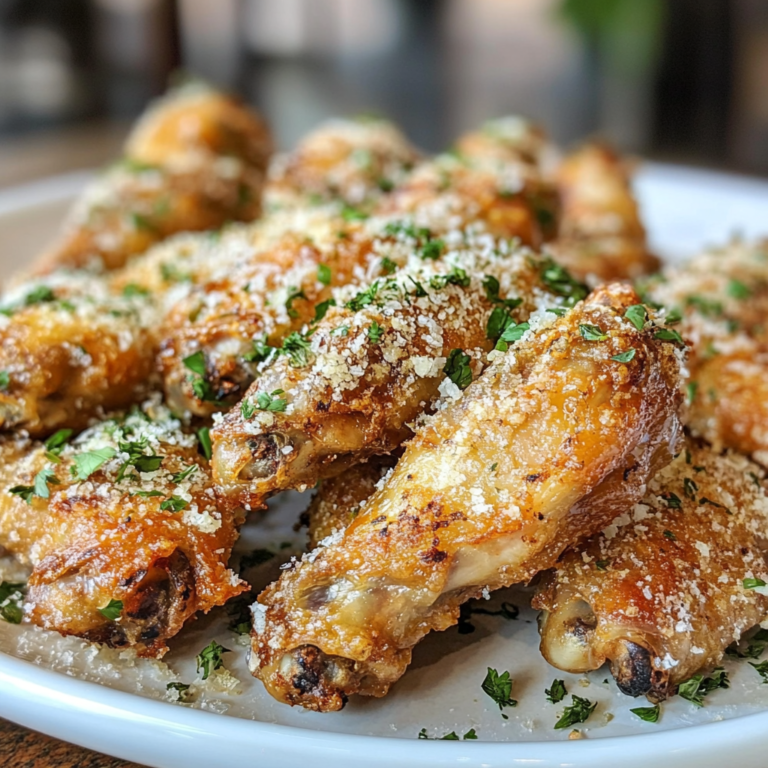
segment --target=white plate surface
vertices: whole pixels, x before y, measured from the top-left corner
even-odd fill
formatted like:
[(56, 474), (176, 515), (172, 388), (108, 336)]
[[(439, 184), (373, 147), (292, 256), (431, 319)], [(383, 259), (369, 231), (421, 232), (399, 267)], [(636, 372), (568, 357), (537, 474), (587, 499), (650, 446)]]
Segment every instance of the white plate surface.
[[(562, 674), (547, 665), (538, 654), (535, 622), (524, 591), (504, 591), (484, 607), (497, 608), (503, 599), (522, 607), (516, 621), (485, 615), (473, 617), (474, 632), (460, 635), (455, 628), (430, 637), (417, 647), (411, 669), (384, 700), (354, 699), (343, 712), (323, 715), (288, 708), (273, 701), (246, 672), (244, 644), (226, 628), (227, 618), (222, 610), (187, 627), (162, 663), (137, 659), (29, 627), (16, 627), (0, 622), (0, 716), (82, 745), (157, 768), (196, 768), (260, 766), (295, 768), (309, 764), (336, 768), (458, 766), (572, 766), (576, 768), (645, 768), (653, 761), (673, 761), (681, 768), (721, 768), (737, 756), (739, 768), (764, 768), (768, 734), (768, 687), (745, 661), (725, 661), (733, 685), (710, 695), (703, 709), (677, 698), (665, 704), (659, 724), (642, 723), (629, 709), (646, 704), (620, 695), (605, 668), (583, 676)], [(739, 232), (748, 238), (768, 234), (768, 183), (670, 166), (646, 165), (639, 174), (637, 187), (654, 250), (668, 258), (680, 258), (707, 244), (719, 243)], [(26, 264), (54, 233), (64, 205), (84, 182), (82, 173), (0, 193), (0, 279)], [(239, 549), (268, 548), (279, 554), (250, 575), (258, 588), (274, 577), (279, 561), (300, 550), (304, 538), (290, 529), (306, 499), (292, 493), (274, 501), (272, 510), (260, 523), (247, 525)], [(564, 679), (569, 692), (599, 702), (596, 712), (581, 729), (582, 740), (568, 740), (568, 732), (552, 729), (564, 706), (547, 703), (544, 691), (555, 677)], [(505, 720), (479, 686), (488, 666), (512, 672), (517, 705)], [(233, 651), (224, 658), (233, 677), (219, 675), (206, 685), (196, 681), (194, 656), (214, 638)], [(165, 685), (176, 679), (192, 684), (193, 704), (181, 706), (165, 700)], [(426, 741), (415, 738), (422, 728), (432, 737), (476, 729), (478, 741)]]

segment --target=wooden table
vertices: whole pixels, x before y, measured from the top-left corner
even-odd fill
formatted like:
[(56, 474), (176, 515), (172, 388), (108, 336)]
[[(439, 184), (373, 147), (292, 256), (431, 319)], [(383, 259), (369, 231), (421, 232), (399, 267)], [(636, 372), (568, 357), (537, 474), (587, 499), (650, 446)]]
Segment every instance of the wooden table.
[(43, 735), (0, 719), (0, 765), (4, 768), (142, 768), (135, 764), (102, 755)]

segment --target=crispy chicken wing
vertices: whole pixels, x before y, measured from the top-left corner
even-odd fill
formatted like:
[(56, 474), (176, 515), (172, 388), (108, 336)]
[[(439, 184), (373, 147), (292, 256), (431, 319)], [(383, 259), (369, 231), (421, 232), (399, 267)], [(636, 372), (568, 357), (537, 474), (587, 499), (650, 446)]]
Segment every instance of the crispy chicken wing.
[(6, 297), (0, 312), (0, 369), (3, 379), (0, 389), (0, 430), (24, 429), (33, 435), (45, 435), (60, 427), (83, 428), (100, 410), (121, 407), (135, 401), (153, 374), (153, 353), (158, 315), (150, 297), (140, 292), (110, 293), (103, 281), (87, 274), (59, 272), (49, 278), (20, 285)]
[(25, 618), (41, 627), (118, 647), (134, 647), (142, 655), (160, 656), (167, 650), (166, 643), (198, 611), (207, 611), (248, 588), (227, 566), (239, 520), (236, 512), (218, 510), (207, 461), (199, 455), (196, 436), (187, 432), (155, 398), (125, 416), (101, 422), (66, 444), (66, 433), (59, 433), (45, 445), (20, 438), (8, 438), (0, 447), (0, 545), (32, 568), (25, 606)]
[(590, 277), (602, 280), (628, 279), (655, 272), (660, 266), (658, 259), (647, 251), (644, 228), (639, 217), (637, 202), (633, 197), (626, 167), (619, 157), (606, 147), (598, 145), (588, 145), (565, 158), (558, 171), (558, 185), (562, 200), (562, 211), (557, 238), (549, 246), (556, 259), (581, 280)]
[(272, 145), (268, 130), (262, 120), (230, 98), (201, 85), (190, 85), (173, 92), (153, 106), (140, 121), (127, 141), (124, 160), (111, 167), (87, 188), (72, 210), (59, 239), (37, 266), (37, 273), (46, 273), (58, 267), (81, 267), (95, 263), (107, 269), (119, 268), (133, 255), (179, 231), (216, 229), (229, 220), (250, 221), (260, 214), (262, 188)]
[(567, 546), (604, 528), (614, 517), (642, 497), (648, 478), (669, 460), (677, 446), (680, 428), (678, 417), (681, 351), (658, 339), (659, 330), (650, 322), (641, 331), (623, 315), (638, 300), (631, 289), (616, 285), (597, 291), (562, 317), (544, 316), (506, 353), (496, 352), (492, 364), (471, 386), (419, 428), (394, 470), (345, 531), (293, 564), (255, 603), (250, 667), (275, 698), (321, 711), (339, 710), (351, 693), (382, 696), (408, 666), (412, 648), (428, 631), (448, 628), (457, 621), (461, 603), (484, 592), (527, 579), (552, 565)]
[(269, 182), (265, 195), (265, 206), (270, 210), (286, 206), (303, 205), (312, 200), (341, 201), (351, 206), (370, 207), (382, 193), (387, 193), (401, 182), (419, 159), (419, 154), (396, 126), (386, 120), (362, 117), (357, 119), (336, 119), (323, 124), (308, 134), (291, 153), (276, 159), (270, 168)]
[[(223, 493), (255, 507), (265, 496), (287, 488), (307, 487), (373, 455), (391, 452), (412, 433), (409, 424), (441, 395), (450, 396), (460, 392), (484, 366), (487, 355), (502, 334), (521, 335), (531, 314), (561, 302), (554, 288), (565, 288), (575, 300), (583, 289), (553, 265), (524, 249), (513, 249), (507, 242), (464, 233), (439, 261), (425, 261), (415, 256), (407, 266), (360, 289), (350, 287), (336, 292), (336, 304), (308, 335), (292, 335), (261, 372), (238, 409), (229, 412), (213, 431), (214, 473)], [(548, 278), (553, 271), (561, 283)]]
[(768, 250), (763, 242), (751, 243), (735, 241), (725, 247), (705, 252), (681, 267), (669, 267), (663, 273), (648, 280), (644, 288), (649, 299), (659, 303), (682, 318), (678, 331), (691, 343), (688, 390), (690, 404), (688, 423), (694, 433), (703, 437), (718, 450), (727, 447), (749, 454), (762, 463), (768, 462), (768, 327), (765, 322), (768, 312)]
[(579, 547), (566, 553), (541, 586), (533, 605), (543, 609), (540, 624), (542, 653), (552, 665), (572, 673), (597, 669), (608, 659), (620, 689), (631, 696), (647, 695), (652, 701), (660, 701), (675, 693), (677, 685), (698, 672), (719, 662), (727, 646), (768, 614), (768, 590), (750, 587), (768, 580), (762, 545), (768, 532), (768, 502), (758, 480), (761, 470), (737, 453), (722, 456), (689, 440), (684, 451), (652, 480), (643, 502), (629, 508), (601, 533)]

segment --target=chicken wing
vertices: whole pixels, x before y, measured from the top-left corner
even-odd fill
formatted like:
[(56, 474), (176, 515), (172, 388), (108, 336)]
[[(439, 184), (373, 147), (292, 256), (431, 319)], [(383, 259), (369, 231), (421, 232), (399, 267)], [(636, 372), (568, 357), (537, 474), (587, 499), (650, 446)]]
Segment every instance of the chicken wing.
[(67, 443), (68, 432), (58, 433), (45, 444), (9, 437), (0, 447), (0, 545), (33, 568), (24, 608), (25, 619), (39, 626), (116, 647), (134, 647), (140, 655), (161, 656), (167, 649), (166, 642), (198, 611), (207, 611), (248, 588), (226, 565), (242, 516), (217, 508), (207, 460), (198, 454), (197, 440), (154, 398), (122, 417), (101, 422)]
[(110, 293), (103, 281), (90, 275), (59, 272), (47, 279), (23, 284), (6, 296), (0, 314), (0, 430), (23, 429), (36, 436), (48, 434), (59, 427), (82, 428), (101, 410), (121, 407), (135, 401), (152, 377), (154, 340), (158, 315), (151, 298), (141, 292)]
[(689, 439), (684, 451), (652, 480), (643, 502), (629, 508), (601, 533), (579, 547), (566, 553), (541, 586), (533, 606), (543, 609), (540, 621), (542, 653), (552, 665), (572, 673), (597, 669), (608, 659), (620, 690), (631, 696), (645, 695), (656, 703), (675, 693), (677, 685), (698, 672), (719, 662), (727, 646), (768, 615), (768, 590), (758, 586), (768, 580), (762, 545), (768, 532), (768, 501), (760, 485), (761, 470), (739, 454), (719, 455)]
[(261, 193), (272, 145), (268, 130), (262, 120), (232, 99), (197, 83), (174, 91), (151, 108), (140, 121), (127, 141), (124, 159), (110, 168), (89, 186), (72, 209), (61, 236), (36, 267), (37, 274), (46, 273), (61, 266), (80, 267), (93, 264), (108, 269), (120, 268), (132, 255), (146, 251), (150, 246), (179, 231), (215, 229), (230, 220), (249, 221), (258, 217), (261, 209)]
[(226, 414), (212, 432), (214, 475), (224, 493), (244, 504), (259, 505), (266, 496), (283, 489), (307, 487), (373, 455), (391, 452), (411, 434), (410, 423), (440, 396), (455, 396), (483, 369), (487, 354), (506, 332), (509, 339), (522, 334), (531, 315), (560, 303), (556, 288), (574, 300), (584, 295), (582, 287), (548, 261), (536, 257), (526, 249), (513, 249), (507, 242), (464, 233), (439, 261), (426, 261), (415, 256), (407, 266), (360, 289), (351, 286), (336, 293), (336, 303), (308, 334), (289, 336), (249, 390), (240, 407)]
[(558, 185), (562, 200), (562, 211), (557, 238), (548, 247), (559, 262), (580, 279), (595, 278), (600, 280), (633, 279), (656, 271), (660, 265), (659, 260), (647, 250), (644, 228), (640, 219), (637, 203), (632, 194), (627, 171), (623, 162), (607, 146), (589, 145), (567, 157), (558, 170)]
[(414, 644), (431, 630), (445, 629), (458, 621), (460, 604), (489, 590), (529, 579), (538, 571), (551, 567), (567, 546), (604, 528), (615, 516), (641, 498), (649, 477), (669, 460), (678, 446), (681, 350), (661, 340), (652, 315), (641, 331), (624, 314), (638, 299), (628, 287), (616, 285), (597, 291), (562, 317), (541, 315), (524, 336), (505, 353), (496, 352), (492, 364), (467, 390), (421, 426), (393, 471), (346, 530), (290, 566), (253, 606), (254, 625), (250, 666), (274, 698), (320, 711), (338, 710), (352, 693), (380, 696), (405, 672)]
[(401, 182), (420, 158), (419, 154), (395, 125), (383, 119), (362, 117), (348, 120), (337, 119), (325, 123), (307, 135), (292, 152), (275, 160), (270, 168), (269, 181), (265, 194), (265, 206), (269, 210), (315, 201), (341, 201), (349, 206), (369, 208), (381, 194), (389, 192)]
[(646, 282), (644, 289), (649, 300), (657, 302), (682, 319), (678, 330), (691, 344), (688, 389), (690, 404), (688, 423), (694, 434), (702, 436), (718, 450), (727, 447), (749, 454), (762, 463), (768, 463), (768, 327), (764, 324), (768, 313), (768, 250), (765, 244), (734, 241), (726, 247), (705, 252), (681, 267), (671, 267)]

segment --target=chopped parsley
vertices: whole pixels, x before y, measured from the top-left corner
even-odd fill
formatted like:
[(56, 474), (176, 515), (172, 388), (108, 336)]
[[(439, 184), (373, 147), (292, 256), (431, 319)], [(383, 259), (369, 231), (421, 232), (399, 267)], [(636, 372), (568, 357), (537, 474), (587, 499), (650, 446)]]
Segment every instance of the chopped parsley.
[(665, 492), (660, 495), (660, 498), (664, 500), (668, 508), (675, 509), (681, 509), (682, 503), (679, 497), (675, 494), (671, 492)]
[(596, 560), (595, 564), (598, 571), (606, 571), (607, 568), (611, 561), (608, 559), (603, 560)]
[(764, 580), (757, 578), (744, 578), (743, 581), (743, 587), (748, 590), (752, 589), (761, 588), (766, 586), (766, 582)]
[(144, 450), (149, 446), (147, 437), (134, 441), (119, 441), (118, 444), (119, 451), (129, 455), (120, 467), (116, 480), (118, 482), (122, 481), (129, 467), (133, 467), (139, 472), (153, 472), (159, 469), (162, 463), (164, 456), (149, 454), (151, 455), (144, 454)]
[(116, 621), (121, 615), (124, 605), (122, 601), (113, 599), (110, 599), (109, 603), (103, 607), (98, 609), (99, 613), (110, 621)]
[(674, 541), (678, 540), (676, 536), (672, 531), (668, 530), (664, 530), (663, 532), (663, 536), (668, 539)]
[(572, 704), (566, 707), (563, 714), (554, 726), (555, 729), (562, 729), (570, 727), (576, 724), (586, 722), (597, 707), (597, 703), (593, 703), (586, 699), (572, 694)]
[(558, 307), (547, 308), (546, 311), (552, 313), (558, 317), (562, 317), (568, 312), (568, 308)]
[(392, 274), (398, 267), (397, 263), (388, 257), (384, 256), (381, 261), (381, 265), (380, 265), (382, 273), (386, 276)]
[(6, 391), (9, 387), (10, 383), (10, 376), (8, 370), (2, 370), (0, 373), (0, 390)]
[(420, 257), (425, 260), (437, 260), (441, 255), (445, 247), (444, 241), (440, 239), (430, 239), (421, 246), (419, 253)]
[(489, 316), (486, 326), (486, 337), (491, 340), (495, 341), (499, 339), (508, 326), (513, 323), (513, 320), (504, 307), (495, 307)]
[(212, 446), (210, 436), (210, 427), (202, 427), (197, 431), (197, 435), (201, 450), (206, 459), (210, 460), (212, 456)]
[(25, 306), (29, 306), (41, 303), (52, 302), (56, 300), (56, 297), (52, 289), (47, 286), (40, 285), (26, 295), (23, 302)]
[(266, 361), (274, 351), (274, 348), (266, 344), (267, 336), (265, 333), (261, 338), (253, 339), (252, 342), (252, 349), (243, 355), (243, 359), (247, 362), (254, 362), (258, 363)]
[(73, 433), (73, 429), (60, 429), (52, 435), (43, 443), (46, 450), (45, 454), (48, 459), (56, 463), (60, 462), (59, 457), (69, 439)]
[(341, 211), (341, 215), (344, 220), (348, 222), (363, 221), (369, 218), (369, 215), (363, 211), (355, 207), (346, 204)]
[(695, 501), (695, 495), (698, 490), (698, 486), (693, 480), (689, 478), (685, 478), (683, 482), (684, 492), (685, 496)]
[(223, 654), (231, 651), (223, 647), (215, 641), (211, 641), (211, 643), (202, 650), (196, 657), (196, 671), (203, 671), (202, 679), (206, 681), (212, 673), (223, 666), (222, 658)]
[(647, 722), (654, 723), (658, 722), (660, 715), (660, 705), (656, 704), (655, 706), (649, 707), (641, 707), (630, 709), (630, 712), (634, 714), (642, 720)]
[(199, 350), (194, 353), (182, 359), (182, 361), (185, 367), (196, 375), (190, 379), (195, 397), (202, 401), (216, 401), (216, 397), (213, 389), (207, 379), (207, 369), (205, 356), (202, 350)]
[(312, 323), (317, 323), (324, 319), (331, 306), (336, 306), (336, 302), (334, 298), (329, 298), (315, 305), (315, 315)]
[(469, 365), (471, 358), (460, 349), (452, 349), (449, 354), (445, 365), (443, 371), (454, 384), (463, 390), (472, 382), (472, 371)]
[(617, 362), (623, 363), (627, 363), (634, 359), (636, 352), (635, 348), (632, 348), (623, 352), (613, 356), (610, 359)]
[(518, 324), (511, 323), (507, 325), (496, 344), (495, 349), (501, 351), (508, 351), (509, 344), (520, 340), (525, 333), (530, 327), (529, 322), (522, 322)]
[(17, 495), (23, 499), (27, 504), (31, 504), (32, 495), (40, 498), (47, 499), (50, 497), (49, 484), (59, 485), (60, 482), (51, 468), (47, 467), (38, 472), (34, 478), (32, 486), (17, 485), (9, 489), (9, 493)]
[(729, 282), (726, 290), (729, 296), (737, 300), (741, 300), (751, 297), (752, 291), (745, 284), (735, 279), (731, 279)]
[(291, 366), (297, 368), (305, 367), (309, 364), (311, 357), (310, 344), (307, 338), (298, 332), (293, 332), (284, 339), (281, 349), (281, 353), (288, 355)]
[(131, 283), (124, 286), (122, 293), (124, 297), (129, 298), (140, 297), (145, 297), (150, 294), (149, 290), (135, 283)]
[(599, 326), (587, 324), (579, 324), (579, 330), (580, 334), (586, 341), (605, 341), (608, 337)]
[(378, 280), (372, 283), (366, 290), (359, 293), (344, 305), (349, 309), (356, 312), (373, 303), (381, 287)]
[(646, 307), (641, 304), (637, 304), (628, 307), (623, 316), (639, 331), (642, 331), (648, 316)]
[(689, 404), (694, 402), (698, 388), (698, 382), (694, 381), (690, 381), (686, 386), (687, 395)]
[(670, 341), (685, 347), (685, 343), (679, 332), (671, 329), (658, 329), (654, 335), (654, 338), (661, 341)]
[(189, 478), (193, 474), (198, 470), (198, 465), (192, 463), (190, 466), (176, 473), (172, 474), (171, 478), (174, 483), (178, 484)]
[(469, 287), (471, 279), (465, 270), (459, 267), (454, 267), (446, 275), (435, 275), (430, 280), (430, 287), (437, 290), (441, 290), (450, 284), (462, 287)]
[(494, 669), (488, 666), (486, 675), (481, 685), (482, 690), (498, 705), (504, 719), (508, 719), (503, 712), (503, 707), (513, 707), (517, 706), (517, 701), (511, 698), (511, 694), (513, 683), (508, 670), (500, 674)]
[(187, 508), (189, 504), (185, 499), (173, 495), (160, 504), (160, 510), (163, 511), (179, 512)]
[[(422, 728), (418, 734), (418, 740), (430, 740), (434, 738), (436, 740), (460, 740), (458, 735), (453, 731), (441, 737), (430, 737), (427, 733), (426, 728)], [(477, 740), (476, 730), (472, 728), (461, 737), (464, 740)]]
[(522, 303), (522, 298), (508, 298), (502, 299), (500, 296), (500, 284), (497, 278), (491, 275), (485, 275), (482, 283), (485, 290), (486, 296), (489, 301), (494, 304), (498, 304), (504, 307), (513, 308), (520, 306)]
[(285, 306), (288, 316), (293, 319), (297, 319), (299, 317), (299, 313), (293, 306), (293, 302), (298, 299), (306, 300), (307, 298), (303, 290), (295, 287), (288, 288), (288, 295), (285, 301)]
[(105, 463), (116, 456), (116, 450), (112, 447), (108, 446), (103, 448), (82, 452), (74, 456), (74, 466), (70, 470), (73, 476), (82, 481), (87, 479)]
[(556, 704), (563, 700), (567, 694), (567, 692), (564, 681), (556, 678), (549, 689), (545, 689), (545, 693), (548, 701), (551, 703)]
[(375, 320), (369, 327), (367, 331), (367, 335), (371, 342), (375, 344), (379, 343), (383, 334), (383, 329)]
[(318, 282), (326, 286), (330, 286), (332, 279), (332, 272), (329, 266), (323, 264), (319, 264), (318, 267), (317, 276)]
[(540, 275), (543, 283), (555, 294), (566, 298), (566, 305), (570, 307), (580, 300), (585, 298), (589, 292), (587, 287), (572, 277), (569, 272), (551, 259), (544, 259), (540, 266)]
[(187, 698), (190, 685), (179, 682), (172, 682), (167, 684), (166, 688), (167, 692), (176, 691), (176, 702), (184, 702)]
[(669, 325), (673, 325), (678, 323), (682, 321), (682, 312), (678, 309), (673, 309), (668, 311), (665, 318), (665, 324)]
[(722, 668), (716, 668), (713, 672), (713, 676), (705, 678), (700, 674), (695, 675), (686, 681), (680, 684), (678, 688), (678, 694), (683, 698), (689, 701), (699, 707), (703, 707), (703, 698), (713, 691), (719, 688), (725, 689), (729, 688), (729, 680), (726, 671)]
[(24, 583), (15, 583), (3, 581), (0, 584), (0, 618), (9, 623), (16, 624), (20, 624), (23, 616), (23, 610), (22, 606), (25, 587)]

